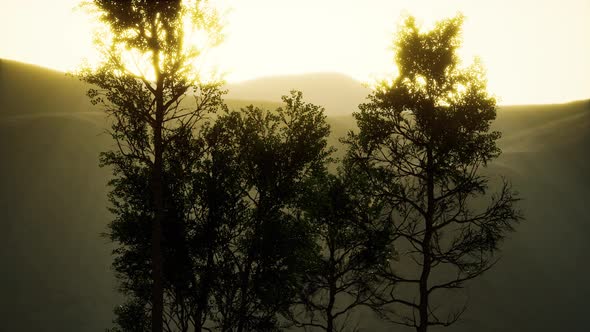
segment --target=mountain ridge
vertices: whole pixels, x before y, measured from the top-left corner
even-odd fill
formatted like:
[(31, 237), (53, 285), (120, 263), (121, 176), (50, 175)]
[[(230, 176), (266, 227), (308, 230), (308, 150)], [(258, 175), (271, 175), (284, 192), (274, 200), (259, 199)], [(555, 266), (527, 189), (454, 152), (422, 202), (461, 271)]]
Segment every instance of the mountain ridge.
[[(261, 102), (281, 102), (281, 96), (286, 95), (293, 89), (302, 91), (306, 101), (325, 107), (327, 115), (335, 116), (352, 114), (358, 105), (363, 102), (370, 91), (364, 84), (345, 74), (337, 72), (311, 72), (313, 73), (291, 74), (259, 77), (238, 82), (229, 82), (223, 87), (229, 91), (225, 99)], [(0, 98), (3, 90), (7, 88), (3, 82), (3, 68), (33, 78), (44, 83), (44, 87), (50, 88), (54, 85), (47, 84), (52, 79), (65, 78), (72, 89), (84, 92), (82, 98), (90, 105), (85, 96), (85, 84), (63, 72), (38, 65), (0, 58)], [(509, 110), (514, 111), (532, 110), (543, 111), (553, 109), (557, 106), (587, 103), (590, 109), (590, 96), (589, 98), (558, 103), (544, 104), (503, 104), (498, 106), (499, 111)], [(345, 91), (335, 99), (334, 95), (340, 91)]]

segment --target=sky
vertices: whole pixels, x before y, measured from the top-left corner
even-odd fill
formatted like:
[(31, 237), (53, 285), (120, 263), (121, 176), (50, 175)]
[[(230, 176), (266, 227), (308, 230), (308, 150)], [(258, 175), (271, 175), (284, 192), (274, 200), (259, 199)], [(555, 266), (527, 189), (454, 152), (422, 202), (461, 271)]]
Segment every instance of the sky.
[[(211, 55), (229, 82), (237, 82), (265, 76), (314, 72), (340, 72), (367, 83), (394, 73), (392, 42), (397, 28), (403, 18), (412, 14), (427, 28), (436, 21), (462, 12), (466, 18), (463, 28), (463, 47), (460, 52), (466, 65), (477, 55), (487, 69), (488, 90), (498, 97), (500, 104), (530, 104), (557, 103), (590, 98), (590, 0), (311, 0), (214, 0), (224, 13), (226, 39)], [(0, 0), (0, 58), (11, 59), (65, 71), (78, 68), (84, 58), (93, 61), (97, 56), (92, 43), (92, 32), (95, 24), (84, 11), (75, 10), (80, 0)]]

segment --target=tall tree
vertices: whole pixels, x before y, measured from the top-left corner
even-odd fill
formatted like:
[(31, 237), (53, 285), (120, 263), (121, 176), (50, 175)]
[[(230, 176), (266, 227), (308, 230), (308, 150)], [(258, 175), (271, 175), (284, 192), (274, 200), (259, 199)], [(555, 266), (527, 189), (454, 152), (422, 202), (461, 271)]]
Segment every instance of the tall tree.
[(508, 183), (503, 181), (499, 190), (485, 201), (489, 181), (479, 170), (501, 153), (496, 143), (501, 133), (490, 131), (490, 123), (496, 118), (496, 100), (487, 93), (484, 72), (478, 64), (467, 67), (460, 66), (457, 50), (460, 45), (460, 33), (463, 20), (462, 15), (438, 22), (431, 31), (421, 31), (413, 18), (408, 18), (401, 28), (395, 44), (395, 58), (399, 73), (392, 81), (381, 82), (355, 115), (359, 129), (359, 133), (350, 133), (347, 139), (350, 149), (347, 157), (368, 175), (375, 195), (387, 198), (391, 206), (395, 208), (394, 221), (399, 262), (382, 273), (390, 288), (382, 291), (380, 300), (374, 303), (376, 308), (393, 322), (413, 327), (419, 332), (426, 332), (429, 326), (439, 325), (447, 326), (459, 319), (463, 309), (443, 305), (449, 300), (445, 291), (461, 288), (465, 282), (479, 276), (493, 266), (499, 243), (521, 217), (515, 206), (518, 199)]
[[(220, 107), (222, 94), (219, 83), (203, 83), (193, 66), (195, 60), (205, 48), (216, 45), (220, 40), (220, 29), (216, 12), (209, 7), (206, 0), (184, 1), (179, 0), (155, 1), (140, 0), (120, 1), (95, 0), (88, 3), (109, 31), (99, 43), (102, 53), (102, 61), (97, 68), (86, 68), (80, 72), (80, 78), (96, 87), (87, 93), (93, 102), (102, 104), (113, 121), (111, 134), (117, 143), (117, 150), (103, 154), (103, 164), (119, 167), (121, 177), (130, 174), (126, 169), (149, 174), (149, 181), (146, 188), (149, 193), (149, 208), (144, 211), (144, 219), (149, 220), (151, 263), (150, 279), (151, 285), (151, 321), (152, 331), (162, 331), (164, 299), (162, 224), (170, 218), (165, 194), (166, 188), (164, 173), (166, 151), (176, 138), (191, 131), (203, 115)], [(206, 41), (200, 46), (190, 42), (189, 26), (204, 33)], [(188, 106), (181, 104), (185, 94), (194, 94), (195, 104)], [(119, 200), (132, 199), (127, 194), (114, 198)], [(117, 196), (120, 192), (115, 190), (113, 194)]]
[[(177, 331), (200, 330), (204, 325), (211, 308), (207, 303), (211, 293), (212, 276), (216, 274), (217, 265), (213, 261), (220, 245), (225, 242), (224, 228), (230, 227), (228, 221), (236, 221), (232, 216), (241, 206), (236, 198), (240, 187), (235, 184), (235, 166), (227, 156), (227, 138), (207, 134), (207, 130), (195, 137), (196, 131), (192, 129), (172, 140), (164, 155), (164, 197), (167, 209), (166, 219), (162, 226), (163, 284), (164, 299), (163, 316), (164, 331)], [(117, 318), (115, 322), (121, 330), (128, 331), (143, 330), (137, 322), (149, 321), (151, 315), (147, 310), (150, 302), (151, 274), (150, 256), (152, 211), (153, 207), (149, 186), (151, 177), (148, 169), (131, 165), (125, 157), (114, 153), (102, 156), (113, 167), (116, 177), (111, 182), (112, 190), (110, 198), (115, 219), (110, 223), (108, 237), (120, 245), (115, 249), (116, 258), (113, 265), (120, 283), (120, 290), (129, 297), (127, 303), (116, 309)]]

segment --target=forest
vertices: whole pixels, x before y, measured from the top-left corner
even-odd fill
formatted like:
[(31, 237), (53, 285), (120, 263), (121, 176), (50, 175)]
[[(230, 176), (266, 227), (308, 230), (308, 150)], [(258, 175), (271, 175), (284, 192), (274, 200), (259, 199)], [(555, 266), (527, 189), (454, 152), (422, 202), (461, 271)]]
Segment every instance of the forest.
[[(519, 196), (505, 179), (496, 193), (489, 194), (489, 179), (478, 171), (501, 153), (496, 143), (501, 133), (489, 129), (496, 116), (496, 100), (486, 92), (485, 72), (477, 63), (461, 68), (457, 54), (463, 16), (441, 21), (430, 31), (424, 33), (410, 16), (398, 31), (395, 60), (400, 74), (393, 80), (381, 82), (354, 114), (358, 128), (341, 139), (347, 152), (339, 161), (331, 157), (334, 149), (326, 144), (330, 131), (322, 107), (305, 102), (302, 93), (294, 90), (282, 97), (283, 106), (271, 111), (252, 106), (228, 112), (219, 81), (202, 79), (194, 72), (191, 62), (202, 51), (185, 43), (186, 19), (208, 35), (204, 47), (213, 47), (221, 40), (218, 14), (198, 1), (191, 7), (179, 1), (123, 3), (96, 0), (94, 9), (113, 35), (110, 41), (100, 42), (105, 60), (96, 68), (85, 67), (76, 75), (93, 87), (87, 93), (93, 105), (101, 106), (113, 121), (109, 132), (116, 143), (116, 149), (101, 153), (100, 164), (113, 170), (109, 200), (114, 217), (105, 235), (115, 243), (113, 267), (127, 301), (115, 309), (115, 331), (186, 331), (190, 330), (251, 331), (272, 331), (290, 327), (313, 328), (333, 332), (360, 325), (350, 318), (357, 308), (369, 308), (386, 321), (426, 332), (430, 326), (450, 326), (458, 320), (466, 308), (445, 304), (448, 291), (457, 289), (494, 266), (500, 242), (522, 218), (516, 206)], [(146, 61), (134, 71), (125, 60), (125, 54), (134, 51)], [(187, 94), (193, 95), (191, 104), (182, 103)]]
[[(560, 137), (572, 151), (561, 150), (564, 158), (584, 155), (577, 150), (589, 137), (583, 128), (589, 122), (588, 101), (565, 106), (576, 110), (566, 117), (553, 111), (540, 112), (535, 118), (518, 119), (523, 113), (514, 108), (509, 121), (497, 120), (497, 100), (487, 88), (484, 66), (477, 61), (467, 65), (459, 56), (463, 15), (441, 20), (431, 30), (423, 30), (413, 17), (408, 17), (394, 37), (397, 76), (378, 82), (373, 89), (357, 89), (355, 93), (367, 93), (359, 104), (351, 106), (352, 117), (329, 116), (324, 106), (305, 100), (308, 90), (296, 86), (284, 92), (281, 101), (252, 102), (228, 99), (234, 88), (217, 79), (204, 79), (192, 66), (203, 50), (186, 44), (187, 21), (208, 36), (204, 48), (217, 46), (222, 40), (218, 12), (198, 1), (191, 7), (180, 1), (140, 1), (118, 2), (96, 0), (88, 4), (112, 35), (96, 44), (104, 54), (99, 67), (85, 66), (68, 78), (69, 89), (61, 89), (68, 97), (78, 92), (81, 97), (65, 107), (84, 109), (68, 121), (86, 122), (107, 131), (96, 145), (80, 144), (91, 154), (102, 145), (93, 178), (108, 179), (105, 188), (95, 182), (71, 182), (71, 192), (84, 192), (99, 185), (88, 202), (61, 200), (47, 216), (59, 220), (100, 219), (95, 235), (102, 234), (101, 260), (111, 265), (114, 282), (118, 295), (98, 301), (115, 304), (111, 326), (97, 327), (109, 331), (370, 331), (374, 330), (415, 331), (461, 330), (463, 319), (486, 299), (469, 287), (503, 263), (502, 246), (533, 216), (546, 213), (523, 210), (523, 204), (540, 190), (530, 184), (540, 177), (520, 156), (536, 142), (538, 157), (546, 159), (552, 144), (537, 143), (559, 124), (568, 123), (570, 137)], [(79, 204), (93, 205), (99, 196), (109, 213), (69, 215), (63, 211)], [(14, 129), (30, 117), (8, 113), (15, 107), (3, 107), (1, 125)], [(479, 313), (475, 330), (483, 331), (503, 318)], [(71, 174), (68, 163), (77, 161), (64, 157), (54, 167), (57, 175), (66, 168), (71, 178), (85, 179), (87, 174)], [(75, 246), (66, 250), (74, 261), (77, 253), (96, 252), (96, 248)], [(143, 66), (131, 66), (126, 57), (131, 53), (143, 60)], [(558, 174), (577, 184), (574, 174), (559, 169)], [(2, 85), (12, 72), (1, 65)], [(49, 115), (55, 120), (71, 116), (57, 112)], [(525, 123), (534, 130), (527, 134), (518, 125)], [(576, 159), (568, 164), (583, 168), (583, 161)], [(32, 136), (45, 130), (29, 126)], [(509, 280), (494, 284), (511, 288)], [(74, 274), (66, 264), (63, 274)], [(541, 131), (546, 122), (554, 127)], [(68, 130), (81, 130), (72, 123)], [(504, 130), (514, 135), (502, 138)], [(532, 180), (524, 181), (523, 170)]]

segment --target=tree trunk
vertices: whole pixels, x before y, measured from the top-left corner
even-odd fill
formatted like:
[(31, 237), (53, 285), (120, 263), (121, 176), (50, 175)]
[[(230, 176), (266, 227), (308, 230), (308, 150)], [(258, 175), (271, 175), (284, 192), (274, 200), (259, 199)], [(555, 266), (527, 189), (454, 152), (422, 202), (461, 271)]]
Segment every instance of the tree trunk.
[(335, 281), (331, 275), (331, 277), (329, 291), (329, 300), (328, 305), (326, 311), (326, 332), (333, 332), (334, 330), (334, 320), (333, 313), (335, 301), (335, 294), (336, 290)]
[(155, 157), (152, 178), (153, 176), (152, 184), (153, 196), (155, 207), (155, 215), (152, 225), (152, 278), (153, 282), (152, 287), (152, 332), (161, 332), (163, 329), (163, 266), (161, 242), (162, 242), (162, 222), (164, 218), (162, 171), (162, 145), (161, 128), (156, 128), (154, 135), (154, 145)]
[(248, 295), (248, 288), (250, 281), (250, 276), (252, 265), (252, 252), (253, 248), (251, 243), (246, 259), (246, 265), (243, 274), (241, 278), (240, 291), (240, 304), (238, 314), (238, 321), (237, 332), (244, 332), (245, 325)]
[(208, 247), (207, 263), (203, 277), (200, 284), (200, 288), (198, 296), (197, 308), (197, 312), (195, 316), (195, 331), (202, 331), (203, 321), (208, 313), (208, 304), (212, 274), (213, 263), (213, 245), (211, 240), (209, 249)]
[(334, 328), (334, 320), (332, 316), (331, 309), (328, 309), (327, 320), (326, 332), (333, 332)]
[(419, 307), (419, 323), (416, 329), (419, 332), (426, 332), (428, 328), (428, 312), (429, 304), (428, 281), (431, 270), (431, 245), (434, 211), (434, 181), (433, 158), (431, 148), (427, 148), (427, 184), (427, 209), (425, 219), (425, 228), (424, 237), (422, 243), (422, 252), (423, 256), (422, 271), (420, 278), (419, 285), (420, 300)]
[(336, 292), (335, 266), (336, 265), (335, 258), (334, 259), (335, 253), (332, 237), (329, 245), (329, 250), (330, 254), (329, 261), (329, 300), (328, 305), (326, 309), (326, 332), (334, 332), (334, 322), (333, 311), (335, 302)]
[(163, 259), (161, 243), (162, 243), (162, 224), (165, 218), (164, 198), (163, 191), (164, 186), (163, 181), (163, 139), (162, 135), (164, 120), (163, 81), (160, 75), (159, 66), (159, 54), (156, 50), (154, 53), (154, 66), (156, 70), (157, 81), (155, 95), (156, 107), (155, 122), (152, 127), (154, 134), (153, 140), (154, 146), (154, 162), (152, 172), (152, 185), (155, 213), (152, 226), (152, 305), (152, 332), (163, 332)]
[(241, 279), (241, 298), (239, 310), (238, 315), (238, 323), (237, 332), (243, 332), (244, 330), (246, 312), (249, 277), (251, 267), (251, 263), (248, 262), (243, 275)]

